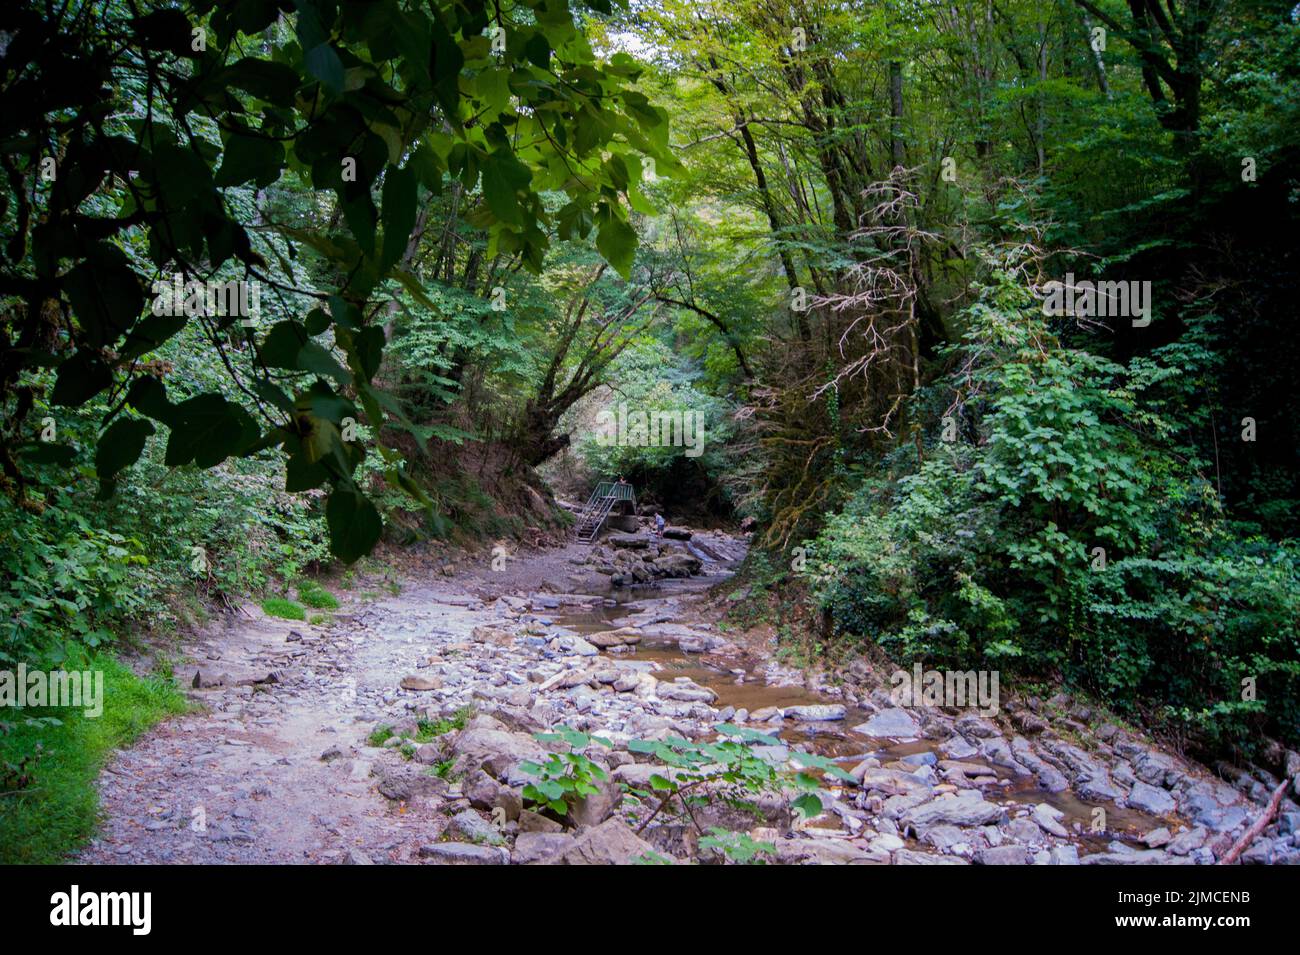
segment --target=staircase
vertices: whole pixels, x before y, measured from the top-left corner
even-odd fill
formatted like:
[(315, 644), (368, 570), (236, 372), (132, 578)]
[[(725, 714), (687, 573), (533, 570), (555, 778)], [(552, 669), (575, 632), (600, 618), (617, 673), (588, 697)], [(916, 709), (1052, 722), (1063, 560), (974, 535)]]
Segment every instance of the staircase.
[(593, 543), (614, 506), (621, 501), (630, 501), (635, 513), (635, 495), (631, 485), (608, 482), (601, 482), (593, 492), (574, 525), (574, 540), (580, 543)]

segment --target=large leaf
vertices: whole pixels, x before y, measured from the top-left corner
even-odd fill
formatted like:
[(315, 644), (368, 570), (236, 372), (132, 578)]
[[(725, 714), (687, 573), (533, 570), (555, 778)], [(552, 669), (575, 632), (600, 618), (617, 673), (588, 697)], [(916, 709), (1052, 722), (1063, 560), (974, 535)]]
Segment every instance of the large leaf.
[(95, 464), (101, 487), (101, 497), (107, 498), (112, 492), (114, 479), (119, 472), (136, 461), (142, 452), (148, 437), (156, 433), (153, 425), (145, 418), (118, 418), (101, 436), (97, 446)]
[(383, 247), (380, 262), (380, 272), (385, 273), (400, 260), (405, 252), (416, 219), (417, 205), (416, 175), (409, 169), (389, 169), (385, 179), (382, 196)]
[(371, 501), (353, 487), (338, 487), (330, 494), (326, 508), (326, 518), (330, 534), (331, 553), (346, 563), (352, 563), (371, 551), (382, 533), (382, 521), (377, 510)]

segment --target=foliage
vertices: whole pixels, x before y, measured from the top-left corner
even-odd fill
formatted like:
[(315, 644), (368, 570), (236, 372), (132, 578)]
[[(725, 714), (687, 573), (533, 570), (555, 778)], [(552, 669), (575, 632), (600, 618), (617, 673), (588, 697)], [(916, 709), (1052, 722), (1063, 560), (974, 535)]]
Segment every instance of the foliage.
[(776, 738), (748, 728), (724, 723), (715, 727), (721, 738), (715, 741), (695, 742), (675, 737), (658, 740), (631, 740), (628, 752), (649, 755), (673, 771), (667, 776), (656, 774), (650, 776), (650, 790), (632, 790), (633, 794), (654, 807), (639, 824), (642, 831), (675, 800), (692, 820), (691, 801), (702, 798), (746, 802), (765, 792), (784, 792), (789, 788), (801, 793), (794, 801), (794, 808), (805, 816), (821, 813), (821, 802), (814, 793), (819, 787), (817, 779), (805, 770), (814, 768), (844, 780), (853, 778), (830, 760), (806, 753), (792, 754), (805, 769), (794, 773), (784, 769), (754, 746), (780, 746)]
[[(1291, 624), (1300, 608), (1300, 565), (1296, 543), (1234, 537), (1208, 478), (1180, 444), (1191, 415), (1183, 384), (1202, 375), (1206, 353), (1181, 341), (1125, 366), (1057, 342), (1037, 315), (1000, 285), (972, 310), (964, 350), (975, 367), (941, 385), (976, 392), (958, 404), (962, 441), (931, 440), (924, 462), (903, 477), (870, 481), (811, 544), (814, 591), (837, 631), (870, 638), (902, 661), (969, 669), (1004, 667), (1022, 673), (1051, 673), (1079, 682), (1125, 711), (1144, 710), (1216, 745), (1250, 740), (1262, 728), (1291, 737), (1300, 696), (1297, 636)], [(1257, 697), (1243, 698), (1243, 679), (1258, 681)]]
[[(309, 0), (295, 4), (293, 22), (281, 19), (279, 5), (197, 0), (185, 10), (162, 4), (84, 4), (7, 6), (0, 25), (9, 37), (3, 88), (6, 241), (0, 266), (5, 329), (0, 387), (6, 435), (23, 455), (74, 459), (74, 447), (49, 448), (22, 431), (31, 400), (20, 378), (39, 368), (55, 369), (49, 402), (72, 409), (111, 394), (95, 465), (105, 496), (161, 424), (167, 432), (166, 465), (210, 468), (228, 459), (278, 447), (286, 460), (286, 490), (330, 489), (325, 511), (333, 554), (350, 563), (369, 551), (381, 535), (382, 518), (353, 476), (366, 451), (342, 433), (364, 416), (375, 429), (398, 407), (375, 383), (387, 337), (372, 315), (399, 288), (419, 301), (425, 295), (406, 258), (421, 192), (479, 189), (475, 220), (487, 231), (490, 254), (519, 255), (522, 264), (539, 271), (551, 239), (594, 234), (598, 251), (627, 276), (637, 242), (625, 204), (648, 208), (638, 193), (644, 154), (669, 173), (677, 164), (667, 149), (667, 116), (632, 86), (642, 70), (626, 53), (598, 61), (572, 14), (533, 0), (489, 7), (477, 2), (338, 4)], [(226, 263), (255, 283), (288, 290), (314, 298), (314, 308), (261, 329), (230, 309), (212, 315), (199, 300), (162, 308), (160, 274), (214, 281)], [(190, 325), (199, 327), (222, 358), (233, 388), (178, 397), (149, 357)], [(290, 180), (333, 195), (333, 217), (270, 225), (287, 243), (282, 250), (254, 240), (264, 214), (256, 194)], [(389, 482), (419, 496), (397, 453), (380, 443)], [(313, 256), (323, 290), (299, 287), (298, 254)], [(6, 440), (4, 473), (22, 480), (16, 455)], [(568, 200), (557, 212), (547, 211), (540, 194), (552, 190)], [(485, 32), (490, 20), (505, 33), (505, 50), (496, 50)]]
[(290, 600), (272, 597), (263, 601), (262, 608), (264, 613), (270, 616), (293, 620), (305, 620), (306, 616), (305, 611), (302, 605)]
[(104, 672), (103, 714), (87, 719), (80, 710), (53, 709), (24, 711), (24, 719), (15, 724), (0, 723), (0, 780), (7, 778), (5, 768), (26, 761), (30, 778), (22, 788), (9, 789), (0, 785), (0, 864), (60, 864), (90, 836), (100, 808), (95, 783), (104, 762), (114, 748), (129, 745), (143, 732), (162, 718), (185, 711), (185, 700), (169, 679), (159, 676), (141, 677), (106, 655), (95, 655), (84, 661), (85, 669)]
[(575, 803), (600, 792), (596, 783), (608, 780), (608, 771), (580, 751), (595, 743), (607, 748), (612, 745), (609, 741), (582, 733), (565, 726), (559, 726), (555, 732), (534, 734), (539, 741), (549, 743), (565, 743), (568, 751), (550, 753), (544, 764), (526, 760), (520, 763), (520, 770), (538, 780), (523, 787), (522, 796), (526, 803), (549, 810), (559, 817), (566, 817)]
[(298, 587), (298, 597), (302, 604), (313, 609), (324, 609), (333, 610), (339, 608), (339, 601), (328, 591), (314, 581), (308, 580), (300, 583)]
[(721, 853), (730, 861), (737, 864), (763, 864), (762, 856), (775, 856), (776, 848), (774, 844), (754, 840), (748, 833), (728, 831), (719, 827), (710, 827), (710, 835), (699, 839), (699, 847), (706, 850), (716, 850)]

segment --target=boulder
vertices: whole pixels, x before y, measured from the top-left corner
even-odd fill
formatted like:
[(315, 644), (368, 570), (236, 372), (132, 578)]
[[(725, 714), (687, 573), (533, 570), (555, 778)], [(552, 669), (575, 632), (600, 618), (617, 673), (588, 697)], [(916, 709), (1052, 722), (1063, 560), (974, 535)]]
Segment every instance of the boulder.
[(658, 574), (671, 577), (688, 577), (699, 573), (703, 565), (700, 559), (688, 554), (676, 553), (660, 557), (654, 561), (652, 565)]
[(1029, 865), (1028, 851), (1022, 846), (1016, 845), (1005, 845), (983, 849), (976, 853), (974, 862), (978, 865)]
[(914, 738), (920, 735), (920, 727), (910, 714), (902, 708), (885, 709), (874, 715), (866, 722), (853, 727), (854, 731), (869, 736), (895, 738)]
[(569, 865), (628, 865), (655, 852), (653, 847), (634, 833), (626, 824), (617, 819), (610, 819), (598, 826), (580, 831), (573, 843), (548, 856), (543, 860), (546, 864)]
[(965, 865), (970, 864), (965, 860), (957, 857), (940, 855), (904, 849), (900, 849), (893, 853), (893, 865)]
[(503, 841), (497, 829), (471, 809), (466, 809), (454, 816), (449, 823), (448, 831), (453, 835), (461, 839), (481, 845), (498, 845)]
[(963, 827), (987, 825), (999, 821), (1005, 813), (1001, 807), (986, 801), (977, 792), (966, 795), (936, 799), (908, 810), (903, 817), (903, 821), (919, 829), (934, 825), (947, 824)]
[(570, 821), (579, 828), (597, 826), (612, 816), (622, 801), (623, 795), (621, 786), (612, 776), (604, 780), (593, 780), (593, 784), (599, 791), (595, 794), (583, 797), (578, 800), (570, 807), (569, 816)]
[(516, 840), (511, 857), (512, 864), (521, 865), (536, 864), (552, 856), (559, 855), (571, 849), (576, 843), (576, 839), (571, 835), (560, 832), (532, 832), (521, 832)]
[(783, 710), (783, 716), (788, 719), (810, 722), (835, 721), (842, 720), (846, 717), (846, 707), (841, 704), (815, 704), (811, 705), (799, 705), (787, 707)]
[(465, 774), (480, 767), (499, 780), (505, 780), (520, 762), (526, 760), (545, 760), (546, 752), (537, 741), (530, 736), (496, 729), (484, 728), (472, 724), (459, 733), (452, 744), (451, 750), (456, 770)]
[(506, 849), (502, 847), (452, 842), (420, 846), (419, 855), (433, 864), (452, 865), (503, 865), (508, 862), (509, 856)]
[(520, 792), (510, 787), (503, 785), (480, 768), (470, 773), (462, 783), (462, 792), (473, 807), (490, 813), (496, 809), (502, 810), (507, 821), (515, 821), (519, 819), (522, 809), (522, 801)]
[(1139, 780), (1134, 786), (1127, 798), (1127, 803), (1129, 807), (1155, 815), (1164, 815), (1172, 812), (1176, 806), (1173, 798), (1167, 791)]

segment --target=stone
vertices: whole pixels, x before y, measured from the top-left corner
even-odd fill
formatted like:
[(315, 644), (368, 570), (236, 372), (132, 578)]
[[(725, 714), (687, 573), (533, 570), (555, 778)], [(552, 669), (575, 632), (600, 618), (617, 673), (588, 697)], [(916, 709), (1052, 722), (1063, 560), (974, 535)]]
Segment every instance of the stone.
[(423, 765), (436, 765), (444, 760), (446, 751), (445, 744), (439, 741), (422, 744), (415, 749), (413, 756), (414, 760)]
[(967, 854), (958, 851), (963, 848), (969, 853), (973, 840), (982, 844), (983, 840), (979, 833), (971, 834), (956, 826), (945, 824), (928, 827), (920, 840), (925, 844), (931, 846), (941, 852), (956, 852), (960, 854)]
[(529, 831), (520, 833), (515, 843), (511, 856), (512, 864), (520, 865), (537, 864), (550, 857), (562, 854), (571, 849), (576, 843), (576, 839), (571, 835), (561, 832), (545, 832)]
[(1149, 751), (1142, 754), (1134, 764), (1134, 772), (1138, 779), (1145, 783), (1155, 786), (1164, 786), (1166, 782), (1177, 778), (1179, 771), (1176, 761), (1170, 756), (1153, 751)]
[(940, 824), (948, 824), (964, 827), (985, 825), (999, 821), (1005, 813), (1001, 807), (986, 801), (978, 794), (936, 799), (911, 809), (903, 817), (903, 821), (919, 829)]
[(1146, 833), (1140, 840), (1150, 848), (1158, 848), (1166, 845), (1171, 842), (1172, 838), (1170, 831), (1167, 828), (1161, 827)]
[(973, 737), (985, 739), (1001, 736), (998, 726), (987, 719), (971, 713), (959, 718), (955, 726), (957, 732), (966, 737)]
[(1068, 837), (1068, 832), (1060, 822), (1065, 814), (1060, 810), (1045, 803), (1039, 803), (1033, 809), (1031, 815), (1035, 823), (1045, 831), (1053, 835), (1063, 838)]
[(1168, 845), (1167, 850), (1171, 853), (1178, 856), (1186, 856), (1203, 846), (1209, 834), (1206, 828), (1199, 826), (1176, 834)]
[(839, 704), (815, 704), (811, 705), (799, 705), (788, 707), (783, 710), (783, 716), (788, 719), (810, 722), (837, 721), (845, 719), (846, 713), (846, 706)]
[(519, 832), (532, 832), (553, 833), (563, 831), (563, 825), (559, 822), (535, 812), (525, 809), (520, 812), (518, 819)]
[(411, 675), (402, 678), (400, 685), (402, 689), (413, 691), (425, 692), (435, 690), (441, 688), (443, 682), (439, 679), (415, 675)]
[(472, 724), (458, 734), (451, 748), (458, 771), (466, 773), (474, 768), (482, 768), (498, 779), (506, 779), (522, 760), (545, 761), (546, 753), (538, 742), (529, 736), (496, 729), (478, 728)]
[(966, 860), (957, 857), (921, 852), (905, 849), (900, 849), (893, 853), (893, 865), (965, 865), (969, 864)]
[(701, 687), (693, 683), (661, 682), (657, 685), (657, 694), (659, 698), (681, 702), (712, 703), (717, 697), (716, 692), (706, 687)]
[(1099, 853), (1085, 856), (1080, 859), (1080, 865), (1152, 865), (1168, 864), (1175, 861), (1170, 859), (1163, 851), (1156, 850), (1115, 852)]
[(914, 738), (920, 735), (920, 727), (908, 712), (901, 708), (891, 708), (877, 713), (864, 723), (853, 727), (855, 732), (874, 737), (905, 738)]
[(1005, 836), (1011, 841), (1018, 844), (1040, 846), (1045, 843), (1044, 832), (1031, 817), (1022, 817), (1011, 820), (1004, 829)]
[(573, 844), (545, 858), (546, 864), (571, 865), (628, 865), (655, 852), (652, 846), (638, 836), (621, 820), (610, 819), (596, 827), (580, 831)]
[(782, 864), (831, 865), (889, 864), (889, 851), (859, 846), (842, 839), (824, 839), (777, 839), (777, 861)]
[(1127, 806), (1155, 815), (1163, 815), (1173, 812), (1175, 805), (1173, 797), (1166, 791), (1139, 780), (1134, 786), (1127, 798)]
[(1069, 781), (1061, 771), (1040, 757), (1028, 740), (1016, 736), (1011, 743), (1010, 749), (1016, 760), (1035, 775), (1044, 789), (1050, 792), (1061, 792), (1068, 788)]
[(699, 573), (704, 563), (700, 559), (688, 554), (675, 553), (656, 559), (652, 565), (662, 575), (672, 577), (688, 577)]
[(631, 533), (609, 534), (605, 542), (618, 549), (628, 549), (643, 550), (649, 547), (650, 539), (639, 534)]
[(939, 749), (948, 757), (958, 760), (964, 760), (976, 755), (979, 750), (962, 736), (954, 734), (952, 737), (940, 744)]
[(466, 809), (454, 816), (449, 823), (448, 831), (461, 839), (478, 844), (495, 845), (499, 844), (503, 841), (497, 829), (471, 809)]
[(611, 816), (622, 802), (623, 793), (618, 781), (611, 776), (604, 780), (594, 780), (593, 785), (598, 789), (598, 793), (580, 798), (569, 808), (569, 819), (573, 825), (580, 828), (596, 826), (602, 823)]
[(894, 796), (928, 792), (930, 787), (923, 783), (910, 773), (897, 770), (869, 767), (865, 762), (853, 768), (850, 773), (865, 790), (881, 792)]
[(1064, 845), (1062, 846), (1054, 846), (1050, 851), (1050, 865), (1080, 865), (1077, 846), (1071, 845)]
[(975, 863), (979, 865), (1029, 865), (1029, 858), (1026, 850), (1023, 846), (1015, 845), (1005, 845), (981, 850), (975, 854)]
[(1194, 824), (1205, 827), (1214, 832), (1226, 832), (1238, 827), (1248, 819), (1249, 815), (1243, 807), (1236, 805), (1224, 806), (1210, 793), (1198, 787), (1186, 795), (1181, 801), (1181, 813), (1189, 818)]
[(522, 811), (522, 795), (516, 790), (500, 783), (480, 768), (469, 774), (462, 784), (462, 792), (473, 807), (490, 813), (497, 809), (503, 810), (506, 821), (517, 821)]
[(432, 864), (453, 865), (506, 865), (510, 857), (503, 847), (454, 842), (447, 842), (421, 846), (419, 850), (420, 857), (429, 860)]
[(488, 643), (504, 647), (512, 645), (515, 639), (514, 634), (507, 630), (498, 627), (484, 626), (475, 626), (471, 632), (471, 639), (476, 642), (483, 643)]

